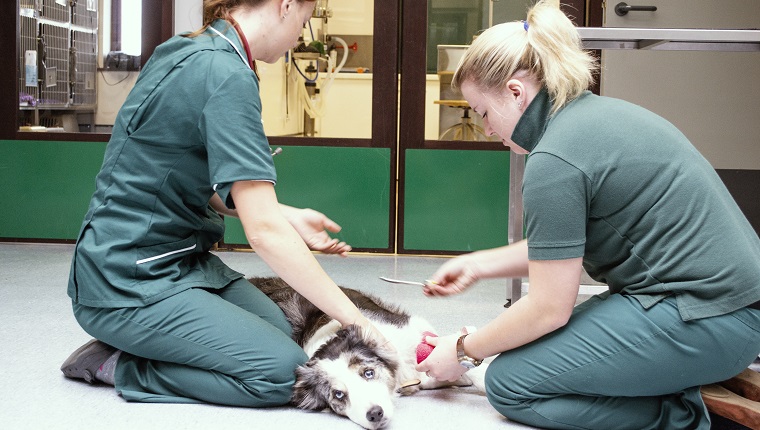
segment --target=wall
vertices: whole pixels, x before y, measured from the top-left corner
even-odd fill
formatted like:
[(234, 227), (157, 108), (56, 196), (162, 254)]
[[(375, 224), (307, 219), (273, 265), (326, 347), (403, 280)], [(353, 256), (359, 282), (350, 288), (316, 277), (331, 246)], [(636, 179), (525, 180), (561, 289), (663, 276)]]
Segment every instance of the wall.
[(139, 75), (139, 72), (117, 71), (99, 71), (97, 81), (97, 108), (95, 114), (95, 126), (112, 126), (121, 107), (129, 93), (133, 87)]
[[(509, 153), (505, 151), (410, 150), (407, 159), (407, 184), (404, 225), (406, 233), (404, 249), (425, 252), (476, 250), (505, 244), (508, 204)], [(278, 172), (277, 194), (280, 202), (298, 207), (308, 207), (324, 212), (344, 228), (337, 236), (359, 250), (394, 249), (389, 228), (394, 212), (390, 198), (390, 187), (396, 184), (390, 178), (390, 149), (380, 148), (288, 147), (274, 159)], [(0, 239), (75, 240), (88, 206), (105, 150), (106, 142), (28, 141), (0, 140), (0, 180), (9, 208), (0, 227)], [(224, 242), (229, 245), (248, 246), (239, 221), (229, 218)]]
[(174, 25), (173, 32), (175, 35), (185, 32), (191, 32), (199, 29), (202, 25), (202, 6), (203, 0), (174, 0)]
[[(3, 186), (4, 198), (11, 204), (0, 226), (0, 239), (25, 239), (72, 240), (76, 238), (95, 186), (95, 178), (101, 166), (106, 142), (30, 141), (0, 140), (0, 182)], [(389, 244), (390, 184), (390, 149), (370, 148), (288, 147), (274, 159), (278, 172), (277, 194), (281, 202), (299, 207), (310, 207), (323, 212), (345, 228), (338, 236), (356, 248), (387, 248)], [(232, 244), (247, 244), (238, 220), (228, 220), (229, 229), (224, 239)]]
[(0, 225), (0, 238), (69, 240), (76, 238), (94, 188), (96, 175), (102, 162), (106, 144), (101, 142), (31, 141), (0, 141), (0, 179), (5, 200), (10, 204)]

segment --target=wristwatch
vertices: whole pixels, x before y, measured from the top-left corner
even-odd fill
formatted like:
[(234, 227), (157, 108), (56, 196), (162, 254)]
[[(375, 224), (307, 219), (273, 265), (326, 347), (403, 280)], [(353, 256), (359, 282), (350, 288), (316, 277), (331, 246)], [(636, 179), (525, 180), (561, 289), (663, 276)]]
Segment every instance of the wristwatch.
[(465, 354), (464, 347), (464, 339), (470, 333), (466, 333), (459, 337), (457, 341), (456, 347), (457, 357), (459, 364), (469, 370), (474, 368), (480, 365), (483, 360), (470, 357)]

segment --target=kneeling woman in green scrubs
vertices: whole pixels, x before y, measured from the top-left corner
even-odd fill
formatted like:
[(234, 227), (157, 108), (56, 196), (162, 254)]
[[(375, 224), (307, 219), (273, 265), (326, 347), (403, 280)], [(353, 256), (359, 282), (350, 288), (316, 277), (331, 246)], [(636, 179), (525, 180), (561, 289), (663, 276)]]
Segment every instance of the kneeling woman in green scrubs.
[(279, 205), (274, 188), (276, 176), (270, 149), (262, 126), (259, 84), (253, 61), (274, 62), (296, 43), (316, 4), (309, 0), (205, 0), (203, 17), (204, 28), (193, 34), (174, 37), (156, 49), (118, 115), (93, 196), (76, 245), (68, 289), (77, 321), (96, 339), (74, 352), (61, 369), (68, 377), (112, 383), (126, 400), (148, 402), (204, 402), (253, 407), (287, 404), (294, 381), (294, 368), (307, 360), (304, 351), (290, 339), (290, 327), (279, 308), (208, 250), (223, 237), (224, 227), (220, 214), (239, 216), (251, 247), (276, 273), (318, 307), (344, 325), (357, 324), (369, 330), (375, 330), (319, 266), (309, 249), (344, 255), (351, 247), (328, 236), (326, 230), (336, 232), (341, 228), (319, 212)]
[[(498, 411), (510, 419), (538, 427), (556, 429), (710, 429), (710, 421), (699, 386), (731, 378), (752, 363), (760, 351), (760, 240), (711, 166), (672, 124), (637, 105), (586, 92), (594, 69), (594, 58), (582, 50), (578, 31), (559, 9), (558, 0), (541, 0), (528, 13), (526, 21), (500, 24), (486, 31), (471, 44), (453, 78), (474, 111), (482, 115), (486, 131), (498, 135), (516, 156), (528, 154), (523, 180), (527, 240), (503, 247), (460, 256), (442, 265), (424, 291), (433, 297), (460, 293), (481, 278), (529, 277), (529, 293), (476, 332), (427, 339), (438, 346), (418, 368), (439, 379), (454, 380), (485, 357), (497, 355), (486, 372), (487, 398)], [(610, 290), (575, 307), (583, 268), (592, 277), (607, 284)]]

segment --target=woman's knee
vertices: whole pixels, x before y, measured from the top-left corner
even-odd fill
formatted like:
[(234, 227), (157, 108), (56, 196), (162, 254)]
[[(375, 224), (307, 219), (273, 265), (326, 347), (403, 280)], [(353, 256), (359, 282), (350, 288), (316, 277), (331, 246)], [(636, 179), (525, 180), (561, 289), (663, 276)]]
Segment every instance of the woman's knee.
[(485, 385), (487, 398), (494, 408), (506, 416), (508, 411), (518, 407), (523, 402), (529, 399), (530, 395), (526, 391), (527, 387), (524, 387), (524, 382), (519, 377), (519, 372), (515, 372), (511, 367), (509, 358), (506, 354), (502, 354), (490, 364), (486, 372), (485, 379)]
[(251, 364), (257, 370), (248, 377), (242, 378), (241, 382), (251, 394), (251, 404), (246, 406), (257, 407), (282, 406), (289, 403), (295, 381), (295, 371), (297, 367), (304, 364), (308, 358), (302, 349), (295, 344), (291, 345), (283, 345), (277, 352), (277, 356)]
[(280, 345), (282, 346), (276, 352), (275, 356), (268, 359), (269, 363), (266, 368), (270, 369), (268, 377), (273, 383), (278, 384), (285, 383), (283, 384), (293, 385), (295, 381), (295, 371), (297, 367), (303, 365), (309, 358), (301, 347), (294, 343)]

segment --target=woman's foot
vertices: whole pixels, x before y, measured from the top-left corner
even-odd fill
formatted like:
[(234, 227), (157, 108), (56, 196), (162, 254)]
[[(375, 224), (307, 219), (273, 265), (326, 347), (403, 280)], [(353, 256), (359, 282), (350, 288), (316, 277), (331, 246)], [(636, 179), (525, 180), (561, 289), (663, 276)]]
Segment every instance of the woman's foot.
[[(93, 339), (73, 352), (61, 366), (61, 370), (67, 378), (82, 379), (88, 383), (93, 384), (97, 378), (98, 372), (102, 365), (112, 357), (115, 353), (119, 352), (117, 349), (95, 339)], [(109, 382), (113, 385), (112, 381), (101, 381), (104, 382)]]

